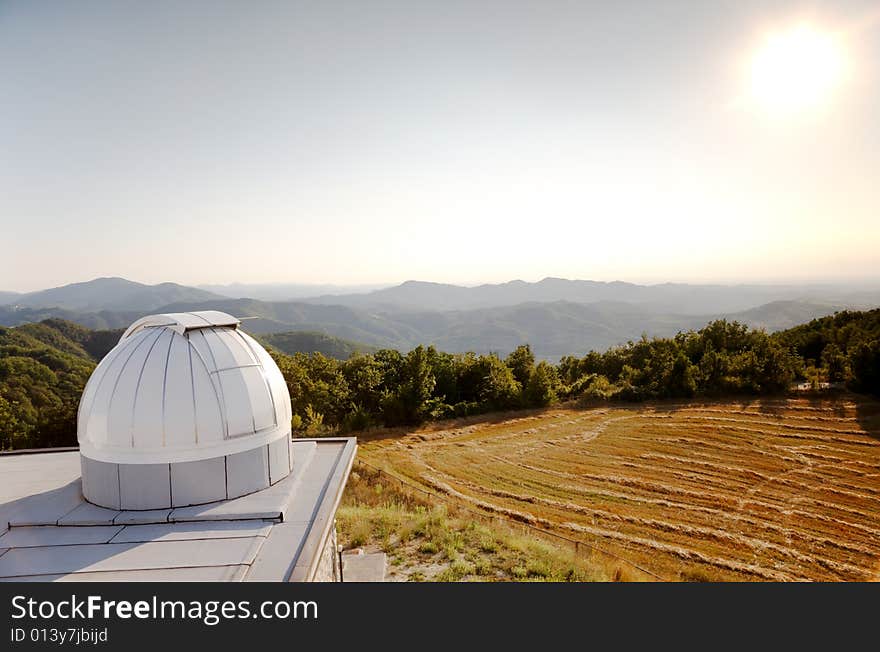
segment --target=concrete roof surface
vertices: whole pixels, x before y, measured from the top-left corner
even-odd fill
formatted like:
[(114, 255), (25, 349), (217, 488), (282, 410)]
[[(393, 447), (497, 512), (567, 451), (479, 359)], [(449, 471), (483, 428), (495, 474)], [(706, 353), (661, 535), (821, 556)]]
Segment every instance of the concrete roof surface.
[(269, 488), (239, 498), (195, 506), (151, 511), (123, 511), (101, 508), (85, 501), (81, 489), (79, 452), (57, 452), (0, 456), (0, 581), (308, 581), (312, 578), (333, 523), (337, 507), (357, 449), (354, 438), (294, 439), (293, 444), (294, 468), (290, 475)]

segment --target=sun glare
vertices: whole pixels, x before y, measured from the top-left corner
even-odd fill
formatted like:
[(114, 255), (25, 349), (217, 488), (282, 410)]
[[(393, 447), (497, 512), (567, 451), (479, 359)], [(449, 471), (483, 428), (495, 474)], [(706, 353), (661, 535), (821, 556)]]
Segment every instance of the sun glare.
[(816, 109), (827, 103), (845, 76), (845, 57), (840, 41), (832, 34), (818, 30), (808, 25), (800, 25), (791, 29), (768, 36), (753, 55), (750, 67), (751, 94), (756, 104), (769, 113), (776, 115), (791, 115)]

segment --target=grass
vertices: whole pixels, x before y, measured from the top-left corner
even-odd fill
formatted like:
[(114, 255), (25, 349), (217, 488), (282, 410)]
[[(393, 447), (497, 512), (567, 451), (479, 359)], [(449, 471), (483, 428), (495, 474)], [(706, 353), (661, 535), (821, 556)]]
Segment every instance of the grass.
[(572, 553), (512, 531), (507, 527), (465, 512), (454, 505), (439, 504), (388, 483), (385, 478), (363, 467), (357, 467), (352, 473), (337, 516), (339, 539), (345, 548), (377, 547), (389, 554), (391, 573), (397, 579), (412, 581), (505, 581), (528, 580), (553, 581), (597, 581), (614, 579), (614, 571), (589, 560), (576, 559)]
[[(753, 580), (878, 580), (880, 560), (880, 403), (845, 393), (832, 398), (807, 397), (551, 409), (517, 414), (513, 413), (428, 425), (416, 431), (372, 432), (361, 440), (358, 458), (461, 505), (556, 532), (566, 537), (597, 544), (667, 578), (686, 581)], [(451, 507), (447, 510), (365, 477), (350, 485), (343, 509), (346, 545), (376, 545), (409, 559), (427, 579), (497, 579), (531, 581), (577, 578), (620, 580), (647, 579), (635, 569), (597, 556), (573, 565), (572, 552), (487, 519), (475, 519)]]

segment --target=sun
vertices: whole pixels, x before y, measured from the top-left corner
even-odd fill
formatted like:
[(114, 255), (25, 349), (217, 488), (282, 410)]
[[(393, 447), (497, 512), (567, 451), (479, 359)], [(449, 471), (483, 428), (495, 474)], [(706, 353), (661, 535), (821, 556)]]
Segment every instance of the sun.
[(846, 63), (842, 44), (833, 33), (821, 31), (810, 25), (802, 24), (784, 31), (768, 35), (750, 59), (749, 73), (751, 94), (755, 103), (766, 112), (776, 115), (790, 115), (812, 111), (826, 104), (832, 99), (834, 92), (844, 79), (846, 70)]

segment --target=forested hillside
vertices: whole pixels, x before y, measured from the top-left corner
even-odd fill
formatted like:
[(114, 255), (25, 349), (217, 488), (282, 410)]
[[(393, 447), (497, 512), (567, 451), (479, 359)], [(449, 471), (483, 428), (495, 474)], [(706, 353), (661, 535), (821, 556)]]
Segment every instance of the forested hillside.
[(80, 395), (87, 379), (96, 364), (80, 343), (66, 338), (61, 332), (43, 324), (32, 324), (17, 328), (0, 328), (0, 446), (5, 449), (68, 445), (75, 443), (75, 418)]
[[(880, 394), (880, 309), (867, 312), (843, 312), (774, 334), (721, 319), (695, 331), (683, 331), (671, 338), (643, 338), (608, 350), (563, 358), (557, 366), (537, 359), (528, 345), (521, 345), (508, 355), (442, 352), (432, 346), (419, 346), (406, 353), (390, 349), (353, 353), (346, 359), (334, 359), (352, 344), (329, 338), (327, 352), (285, 354), (280, 348), (304, 345), (313, 352), (323, 337), (301, 339), (302, 334), (285, 333), (266, 339), (290, 389), (295, 430), (318, 434), (331, 430), (358, 430), (375, 425), (397, 425), (498, 410), (546, 406), (561, 400), (622, 401), (706, 396), (775, 394), (786, 391), (794, 380), (845, 383), (855, 391)], [(117, 342), (121, 331), (93, 331), (59, 319), (0, 329), (0, 447), (17, 448), (76, 444), (75, 419), (80, 393), (95, 364)]]
[[(246, 319), (248, 332), (262, 335), (298, 331), (316, 332), (378, 348), (390, 348), (405, 352), (420, 344), (432, 345), (441, 350), (457, 353), (467, 352), (508, 354), (522, 344), (529, 344), (537, 358), (556, 361), (566, 355), (583, 355), (592, 350), (604, 350), (643, 335), (671, 337), (678, 332), (698, 328), (715, 319), (735, 320), (753, 327), (774, 330), (799, 324), (814, 318), (835, 313), (835, 306), (799, 301), (775, 302), (740, 313), (694, 315), (665, 313), (646, 305), (613, 301), (582, 303), (564, 301), (523, 303), (514, 305), (462, 310), (386, 310), (294, 302), (268, 302), (251, 299), (218, 299), (213, 301), (176, 303), (159, 307), (155, 312), (185, 312), (197, 310), (218, 310)], [(60, 308), (34, 308), (17, 306), (0, 306), (0, 325), (12, 326), (54, 318), (71, 321), (92, 329), (124, 328), (146, 313), (122, 311), (79, 312)]]
[(291, 355), (297, 353), (317, 353), (340, 360), (345, 360), (357, 353), (372, 353), (378, 350), (376, 347), (336, 337), (319, 332), (311, 331), (290, 331), (263, 335), (258, 338), (263, 343), (283, 353)]
[(805, 378), (832, 382), (848, 382), (852, 388), (858, 391), (880, 395), (880, 308), (869, 311), (843, 311), (827, 317), (823, 317), (778, 333), (774, 337), (781, 343), (793, 351), (803, 360)]

